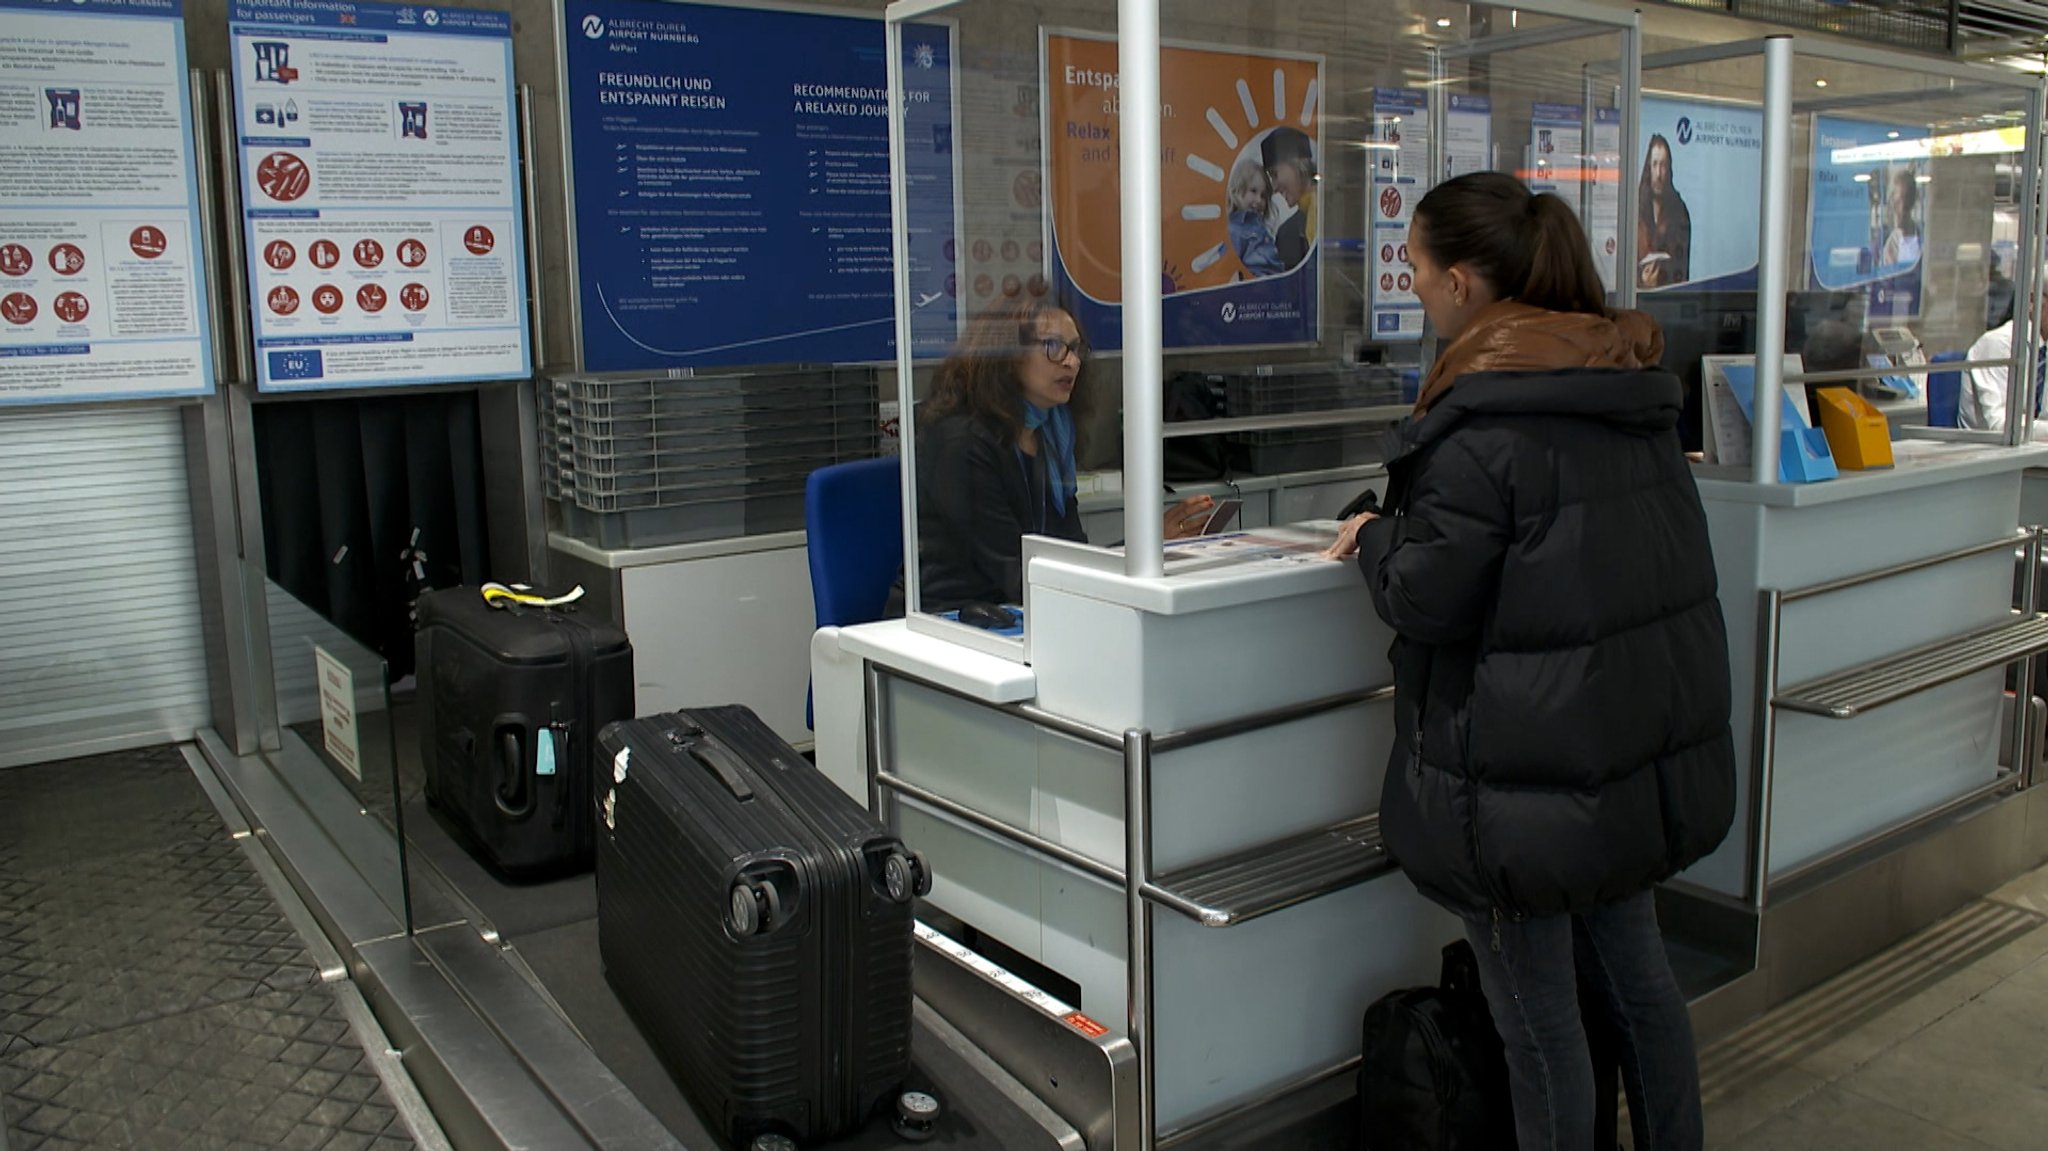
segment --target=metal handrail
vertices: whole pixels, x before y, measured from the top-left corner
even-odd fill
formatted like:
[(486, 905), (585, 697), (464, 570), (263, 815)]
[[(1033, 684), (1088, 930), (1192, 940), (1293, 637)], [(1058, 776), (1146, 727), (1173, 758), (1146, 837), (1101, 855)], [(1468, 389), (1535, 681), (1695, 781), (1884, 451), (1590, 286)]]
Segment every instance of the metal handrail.
[(1379, 816), (1375, 814), (1294, 836), (1278, 845), (1251, 849), (1159, 877), (1145, 888), (1147, 897), (1211, 928), (1229, 928), (1344, 889), (1395, 870), (1379, 834)]
[(1772, 698), (1775, 707), (1838, 719), (1853, 718), (1875, 708), (2048, 648), (2048, 615), (2036, 614), (1848, 668), (1780, 691)]
[(1789, 603), (1877, 581), (2008, 548), (2026, 546), (2034, 533), (2023, 529), (2014, 531), (2012, 536), (1859, 574), (1779, 592), (1783, 602)]
[(1017, 828), (888, 772), (876, 772), (874, 778), (878, 785), (906, 798), (933, 808), (1023, 848), (1042, 853), (1103, 881), (1120, 886), (1126, 881), (1124, 872), (1039, 835)]
[[(2022, 620), (2001, 627), (2028, 626), (2048, 616), (2037, 615), (2040, 604), (2039, 569), (2048, 529), (2019, 529), (2010, 537), (1791, 590), (1760, 588), (1756, 682), (1754, 696), (1749, 828), (1752, 839), (1745, 897), (1758, 912), (1766, 908), (1773, 883), (1770, 868), (1777, 712), (1782, 705), (1789, 710), (1811, 710), (1791, 706), (1797, 699), (1780, 699), (1777, 683), (1784, 605), (2016, 546), (2023, 548), (2024, 575), (2021, 582)], [(2013, 761), (2021, 790), (2033, 784), (2026, 701), (2030, 692), (2035, 652), (2030, 650), (2002, 662), (2020, 665), (2023, 686), (2014, 708), (2012, 740)], [(1854, 853), (1884, 839), (1924, 824), (1931, 815), (1925, 813), (1907, 822), (1860, 837), (1828, 854), (1827, 860)], [(1958, 675), (1918, 685), (1895, 698), (1953, 681)], [(1990, 795), (2011, 781), (2001, 777), (1983, 792)], [(1804, 690), (1827, 681), (1825, 677), (1792, 690)], [(1806, 864), (1794, 874), (1810, 874), (1813, 865)], [(1949, 803), (1936, 812), (1946, 812), (1955, 805)]]
[[(1211, 907), (1191, 898), (1152, 878), (1151, 769), (1155, 755), (1251, 732), (1349, 707), (1391, 698), (1393, 686), (1383, 685), (1276, 708), (1159, 737), (1144, 729), (1129, 729), (1118, 738), (1099, 728), (1058, 716), (1027, 703), (997, 704), (939, 683), (867, 661), (863, 683), (869, 808), (887, 826), (894, 826), (896, 800), (907, 799), (993, 835), (1003, 841), (1124, 889), (1126, 904), (1127, 1034), (1137, 1055), (1137, 1109), (1141, 1118), (1139, 1147), (1156, 1145), (1156, 1061), (1149, 1038), (1152, 1031), (1151, 910), (1157, 904), (1211, 926), (1231, 926), (1355, 885), (1392, 869), (1392, 865), (1343, 869), (1288, 887), (1241, 908)], [(1122, 871), (1038, 835), (1013, 826), (902, 778), (882, 766), (894, 759), (890, 694), (882, 689), (885, 677), (1008, 715), (1092, 745), (1120, 750), (1125, 770), (1125, 866)], [(1307, 845), (1320, 836), (1366, 834), (1377, 840), (1377, 814), (1277, 841), (1273, 846)], [(1223, 861), (1181, 870), (1180, 876), (1198, 876), (1246, 857), (1243, 851)]]

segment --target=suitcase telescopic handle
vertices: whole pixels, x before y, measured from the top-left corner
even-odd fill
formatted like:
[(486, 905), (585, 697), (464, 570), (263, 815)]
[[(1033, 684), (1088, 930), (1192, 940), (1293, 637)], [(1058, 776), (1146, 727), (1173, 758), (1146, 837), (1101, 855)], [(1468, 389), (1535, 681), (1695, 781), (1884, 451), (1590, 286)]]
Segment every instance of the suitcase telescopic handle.
[(753, 798), (753, 791), (736, 765), (722, 747), (698, 741), (687, 748), (690, 757), (717, 777), (736, 801), (745, 802)]

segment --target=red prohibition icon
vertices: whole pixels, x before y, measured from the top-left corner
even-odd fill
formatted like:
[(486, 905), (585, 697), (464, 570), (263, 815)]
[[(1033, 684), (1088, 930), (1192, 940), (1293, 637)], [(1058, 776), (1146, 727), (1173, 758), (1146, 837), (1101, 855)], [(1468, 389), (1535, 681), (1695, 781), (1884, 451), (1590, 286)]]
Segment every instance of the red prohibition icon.
[(387, 303), (387, 294), (381, 286), (373, 283), (361, 286), (356, 293), (356, 301), (363, 311), (373, 313), (381, 311)]
[(418, 239), (408, 238), (399, 245), (396, 256), (403, 266), (411, 268), (419, 267), (425, 262), (427, 251), (425, 244)]
[(263, 256), (266, 265), (275, 270), (281, 271), (291, 268), (296, 263), (297, 255), (295, 247), (287, 241), (279, 239), (268, 242), (264, 249)]
[(475, 225), (465, 231), (463, 241), (465, 248), (474, 255), (480, 256), (489, 254), (494, 248), (495, 244), (494, 234), (487, 226)]
[(50, 265), (57, 274), (65, 276), (76, 275), (84, 269), (85, 259), (83, 252), (78, 246), (70, 243), (61, 243), (52, 247), (48, 255)]
[(33, 297), (23, 292), (13, 292), (0, 299), (0, 318), (13, 325), (26, 325), (34, 320), (38, 312), (38, 307)]
[(1412, 288), (1412, 278), (1410, 274), (1405, 272), (1400, 274), (1397, 280), (1397, 285), (1399, 291), (1406, 292)]
[(313, 290), (312, 303), (317, 311), (326, 315), (332, 315), (340, 310), (344, 302), (344, 295), (338, 287), (330, 284), (322, 284)]
[(150, 225), (142, 225), (132, 230), (129, 240), (130, 249), (141, 259), (151, 260), (161, 257), (168, 249), (167, 236), (159, 229)]
[(83, 294), (73, 291), (67, 291), (59, 295), (52, 304), (53, 310), (62, 321), (75, 324), (82, 322), (90, 311), (89, 302)]
[(400, 289), (399, 300), (405, 310), (413, 312), (424, 311), (430, 302), (430, 293), (424, 285), (415, 282), (406, 284)]
[(10, 276), (24, 276), (33, 268), (33, 257), (28, 248), (19, 244), (7, 244), (0, 247), (0, 272)]
[(1379, 207), (1384, 217), (1391, 219), (1396, 218), (1400, 213), (1403, 202), (1402, 195), (1398, 188), (1390, 187), (1382, 191), (1379, 198)]
[(298, 293), (288, 285), (277, 285), (267, 294), (266, 301), (268, 307), (276, 314), (282, 316), (289, 316), (297, 311), (300, 301)]
[(1394, 278), (1392, 274), (1388, 273), (1383, 273), (1380, 278), (1380, 287), (1382, 291), (1392, 291), (1394, 284)]
[(365, 238), (357, 242), (352, 249), (353, 260), (362, 268), (375, 268), (383, 262), (384, 250), (381, 244), (373, 239)]
[(258, 165), (256, 173), (256, 185), (267, 197), (280, 202), (290, 202), (299, 199), (310, 189), (311, 171), (305, 161), (293, 154), (285, 152), (275, 152), (266, 156)]
[(337, 265), (340, 259), (339, 247), (330, 240), (322, 239), (314, 242), (309, 249), (309, 258), (315, 267), (323, 270), (332, 268)]
[(1393, 263), (1395, 256), (1395, 250), (1392, 244), (1387, 244), (1382, 246), (1380, 253), (1382, 263)]

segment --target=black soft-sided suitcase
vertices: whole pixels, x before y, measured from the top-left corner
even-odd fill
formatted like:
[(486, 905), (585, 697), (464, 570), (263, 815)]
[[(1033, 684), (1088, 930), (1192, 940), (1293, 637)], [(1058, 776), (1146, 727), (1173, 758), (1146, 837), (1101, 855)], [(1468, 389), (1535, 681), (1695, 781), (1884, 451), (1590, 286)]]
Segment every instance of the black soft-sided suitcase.
[(691, 1095), (708, 1125), (742, 1149), (758, 1134), (774, 1132), (808, 1143), (854, 1130), (898, 1088), (910, 1067), (912, 897), (929, 889), (923, 862), (744, 707), (717, 707), (642, 718), (613, 725), (603, 733), (597, 859), (599, 941), (607, 978), (676, 1081)]
[(598, 734), (607, 723), (633, 715), (632, 650), (623, 632), (587, 611), (522, 606), (492, 607), (472, 587), (430, 591), (420, 598), (416, 650), (419, 731), (427, 798), (455, 838), (475, 857), (507, 878), (540, 879), (588, 869), (591, 863), (593, 762)]

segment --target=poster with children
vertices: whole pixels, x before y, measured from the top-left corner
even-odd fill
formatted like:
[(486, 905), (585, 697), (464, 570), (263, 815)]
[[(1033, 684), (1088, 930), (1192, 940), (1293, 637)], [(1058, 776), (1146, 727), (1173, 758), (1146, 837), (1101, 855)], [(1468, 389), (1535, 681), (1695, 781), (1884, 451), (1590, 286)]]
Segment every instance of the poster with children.
[[(1300, 345), (1316, 341), (1320, 315), (1318, 179), (1323, 160), (1321, 130), (1322, 58), (1314, 56), (1175, 43), (1160, 50), (1161, 144), (1163, 343), (1170, 348)], [(1096, 348), (1122, 347), (1122, 295), (1119, 50), (1113, 36), (1048, 30), (1042, 34), (1049, 277)]]

